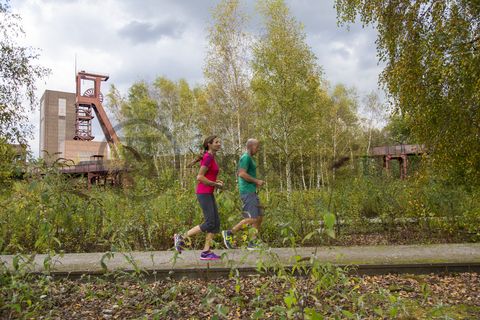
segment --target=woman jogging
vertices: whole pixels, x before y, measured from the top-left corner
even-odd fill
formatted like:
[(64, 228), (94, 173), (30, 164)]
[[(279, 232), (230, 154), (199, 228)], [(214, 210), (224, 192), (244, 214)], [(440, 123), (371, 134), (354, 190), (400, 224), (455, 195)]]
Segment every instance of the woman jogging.
[(223, 186), (223, 182), (217, 179), (219, 168), (215, 160), (216, 152), (221, 149), (221, 144), (220, 139), (216, 136), (209, 136), (204, 140), (203, 147), (203, 154), (201, 155), (190, 164), (192, 165), (200, 161), (200, 169), (197, 178), (198, 183), (196, 189), (196, 195), (203, 212), (204, 218), (203, 224), (194, 227), (184, 234), (174, 234), (174, 245), (176, 250), (181, 253), (185, 245), (184, 239), (195, 235), (202, 232), (206, 233), (205, 243), (203, 251), (200, 257), (201, 260), (217, 260), (221, 258), (210, 250), (211, 242), (215, 233), (220, 233), (220, 220), (214, 194), (215, 187), (220, 188)]

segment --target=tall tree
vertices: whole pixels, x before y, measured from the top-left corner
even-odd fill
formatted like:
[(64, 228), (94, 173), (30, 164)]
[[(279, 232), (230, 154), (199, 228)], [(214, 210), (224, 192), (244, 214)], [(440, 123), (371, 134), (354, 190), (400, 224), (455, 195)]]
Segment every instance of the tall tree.
[(411, 119), (407, 116), (400, 114), (396, 112), (396, 113), (391, 114), (388, 122), (385, 128), (384, 128), (387, 134), (387, 136), (391, 143), (396, 144), (412, 144), (416, 143), (412, 135), (411, 130), (413, 126)]
[(158, 77), (152, 85), (142, 81), (135, 83), (130, 87), (127, 97), (123, 98), (113, 85), (108, 96), (108, 107), (114, 114), (124, 137), (125, 143), (147, 156), (171, 155), (177, 157), (180, 153), (184, 154), (198, 142), (197, 116), (195, 112), (196, 106), (196, 97), (186, 81), (182, 79), (177, 82), (172, 81), (164, 77)]
[[(36, 86), (36, 81), (49, 74), (49, 70), (35, 64), (39, 56), (36, 50), (30, 47), (22, 46), (18, 44), (18, 38), (24, 36), (24, 32), (20, 24), (21, 20), (20, 16), (10, 11), (9, 1), (0, 1), (0, 137), (4, 138), (8, 141), (19, 140), (23, 141), (30, 132), (30, 127), (27, 123), (27, 112), (32, 112), (37, 103), (35, 94)], [(26, 100), (28, 105), (23, 104)]]
[(283, 159), (285, 174), (286, 187), (288, 192), (292, 192), (292, 161), (300, 152), (306, 141), (307, 133), (313, 124), (314, 105), (316, 101), (320, 77), (320, 70), (316, 63), (316, 59), (312, 51), (306, 43), (306, 36), (301, 25), (291, 15), (283, 0), (265, 0), (258, 3), (265, 22), (265, 29), (264, 33), (254, 47), (253, 54), (253, 70), (254, 74), (252, 82), (256, 104), (260, 115), (259, 122), (264, 134), (264, 138)]
[(122, 128), (124, 139), (124, 143), (133, 148), (143, 156), (149, 158), (168, 150), (165, 146), (168, 142), (164, 133), (156, 128), (155, 121), (158, 117), (159, 109), (158, 104), (152, 95), (152, 90), (147, 82), (142, 81), (133, 84), (130, 88), (126, 100), (123, 100), (121, 106)]
[(249, 50), (249, 38), (244, 30), (247, 19), (246, 15), (240, 10), (240, 0), (222, 0), (213, 11), (213, 24), (209, 29), (209, 45), (204, 72), (209, 103), (211, 110), (211, 117), (216, 123), (211, 124), (219, 130), (218, 134), (224, 138), (224, 148), (227, 153), (234, 154), (240, 151), (249, 132), (249, 127), (252, 123), (252, 117), (248, 114), (251, 107), (249, 87), (250, 77), (248, 54)]
[(335, 86), (331, 95), (331, 105), (326, 116), (326, 122), (325, 127), (331, 140), (326, 142), (326, 146), (330, 146), (331, 153), (330, 151), (331, 158), (335, 163), (341, 156), (348, 156), (353, 158), (353, 147), (356, 141), (358, 126), (357, 110), (358, 104), (356, 90), (353, 88), (348, 88), (341, 84)]
[(335, 0), (339, 22), (353, 22), (358, 15), (363, 23), (375, 25), (378, 31), (377, 48), (380, 60), (387, 64), (380, 78), (386, 86), (396, 107), (411, 126), (412, 134), (429, 147), (434, 164), (458, 181), (480, 183), (480, 114), (480, 5), (478, 1), (455, 0), (407, 0), (385, 1), (361, 0)]
[(132, 152), (138, 157), (140, 155), (143, 160), (149, 159), (148, 163), (143, 163), (155, 168), (158, 174), (161, 170), (173, 171), (173, 176), (180, 178), (180, 182), (185, 185), (187, 159), (185, 155), (199, 144), (199, 118), (196, 90), (191, 90), (187, 82), (181, 78), (177, 83), (164, 77), (158, 77), (152, 85), (145, 82), (137, 82), (130, 87), (127, 97), (123, 98), (113, 85), (108, 96), (108, 106), (115, 116), (122, 135), (122, 143), (128, 147), (124, 157), (130, 157)]
[(363, 121), (364, 123), (364, 130), (366, 131), (367, 137), (366, 155), (369, 155), (372, 144), (372, 139), (375, 128), (382, 124), (384, 118), (385, 112), (385, 108), (382, 103), (377, 93), (371, 92), (364, 97), (363, 102), (362, 114), (364, 115)]
[(157, 126), (164, 127), (169, 134), (168, 139), (170, 148), (174, 157), (174, 168), (180, 168), (179, 158), (180, 154), (185, 154), (198, 143), (197, 139), (198, 131), (195, 124), (197, 115), (195, 113), (195, 100), (193, 92), (186, 81), (182, 79), (177, 82), (175, 82), (163, 77), (159, 77), (154, 84), (154, 96), (158, 105), (157, 118), (156, 117)]

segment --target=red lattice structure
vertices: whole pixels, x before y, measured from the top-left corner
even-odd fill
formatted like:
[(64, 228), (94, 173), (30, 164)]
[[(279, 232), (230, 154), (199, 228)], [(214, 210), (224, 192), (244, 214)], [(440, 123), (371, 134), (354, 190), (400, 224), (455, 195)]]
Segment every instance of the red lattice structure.
[[(75, 132), (74, 139), (77, 140), (89, 141), (93, 140), (92, 129), (93, 112), (95, 112), (103, 132), (108, 143), (117, 145), (119, 141), (118, 137), (111, 124), (102, 105), (103, 100), (103, 96), (100, 90), (101, 84), (102, 81), (106, 81), (110, 78), (108, 76), (90, 73), (83, 71), (79, 71), (76, 76), (76, 113)], [(93, 82), (93, 86), (82, 92), (82, 81)]]
[[(120, 145), (119, 139), (102, 105), (103, 100), (103, 96), (100, 90), (102, 81), (107, 81), (109, 76), (79, 71), (76, 76), (76, 88), (75, 109), (76, 111), (74, 140), (91, 141), (95, 138), (92, 134), (92, 121), (95, 115), (98, 119), (106, 140), (111, 147)], [(102, 180), (105, 185), (109, 179), (112, 184), (121, 184), (121, 173), (128, 171), (124, 168), (119, 168), (104, 160), (102, 155), (92, 155), (90, 161), (83, 161), (76, 165), (63, 167), (60, 171), (65, 174), (87, 176), (87, 186), (89, 187), (93, 184), (99, 184)], [(88, 89), (82, 90), (84, 83)]]
[(75, 136), (74, 137), (75, 140), (83, 140), (90, 141), (94, 139), (94, 137), (92, 134), (92, 121), (94, 117), (92, 113), (93, 113), (93, 109), (91, 105), (78, 105), (77, 103), (76, 108)]

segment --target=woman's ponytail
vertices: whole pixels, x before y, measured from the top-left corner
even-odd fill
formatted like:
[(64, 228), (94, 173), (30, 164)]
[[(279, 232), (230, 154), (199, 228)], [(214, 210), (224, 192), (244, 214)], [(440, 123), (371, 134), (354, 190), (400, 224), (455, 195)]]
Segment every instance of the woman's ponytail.
[(205, 152), (200, 153), (202, 154), (198, 154), (196, 158), (189, 163), (188, 162), (187, 167), (189, 167), (189, 168), (196, 164), (196, 163), (201, 161), (205, 153)]
[(205, 153), (208, 152), (208, 145), (213, 143), (213, 142), (217, 137), (216, 135), (212, 135), (212, 136), (207, 137), (202, 144), (203, 150), (199, 155), (187, 165), (187, 167), (191, 167), (202, 160)]

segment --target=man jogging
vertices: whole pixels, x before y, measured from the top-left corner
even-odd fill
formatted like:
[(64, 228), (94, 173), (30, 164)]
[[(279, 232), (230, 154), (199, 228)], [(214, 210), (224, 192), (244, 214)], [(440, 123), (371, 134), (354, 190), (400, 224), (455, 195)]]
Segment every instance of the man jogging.
[(257, 248), (257, 244), (256, 237), (259, 231), (263, 218), (263, 211), (262, 211), (257, 193), (257, 188), (263, 185), (264, 181), (256, 178), (256, 164), (253, 157), (259, 150), (259, 142), (255, 139), (248, 139), (246, 146), (246, 152), (239, 158), (238, 181), (240, 195), (243, 205), (242, 212), (244, 219), (242, 220), (230, 230), (226, 230), (222, 231), (222, 234), (226, 248), (231, 249), (233, 248), (233, 234), (240, 230), (246, 225), (250, 225), (255, 228), (255, 232), (248, 244), (247, 249), (254, 250)]

